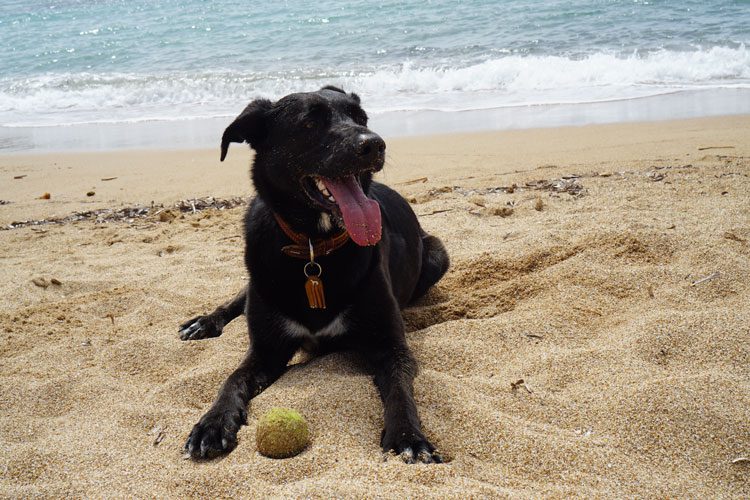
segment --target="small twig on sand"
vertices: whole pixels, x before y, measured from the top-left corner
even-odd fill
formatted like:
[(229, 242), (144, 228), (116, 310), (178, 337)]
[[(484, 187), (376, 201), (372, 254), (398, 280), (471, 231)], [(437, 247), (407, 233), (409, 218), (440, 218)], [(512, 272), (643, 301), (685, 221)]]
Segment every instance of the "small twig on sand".
[(720, 272), (717, 271), (705, 277), (692, 282), (690, 286), (695, 286), (699, 284), (719, 278), (721, 276)]
[(428, 177), (422, 177), (420, 178), (414, 179), (395, 184), (396, 185), (409, 185), (419, 183), (424, 183), (428, 181)]
[(165, 431), (163, 427), (158, 425), (152, 429), (151, 433), (154, 437), (152, 444), (153, 446), (157, 446), (163, 441), (166, 436)]
[(512, 391), (516, 391), (519, 387), (521, 387), (527, 391), (531, 395), (532, 391), (525, 382), (524, 379), (520, 379), (515, 382), (511, 382), (511, 387)]
[(698, 150), (701, 151), (712, 149), (732, 149), (736, 148), (733, 146), (727, 145), (725, 146), (712, 146), (698, 147)]
[(545, 338), (541, 335), (526, 333), (525, 336), (531, 338), (538, 339), (542, 339)]
[(731, 232), (728, 231), (724, 233), (724, 238), (741, 243), (747, 243), (746, 239), (742, 238)]
[(750, 464), (750, 458), (746, 457), (739, 457), (733, 460), (732, 459), (732, 464)]
[(450, 208), (452, 209), (446, 209), (436, 210), (428, 213), (422, 214), (417, 214), (421, 217), (433, 215), (441, 213), (453, 211), (454, 209)]
[(217, 241), (221, 241), (233, 239), (238, 238), (240, 238), (240, 235), (230, 235), (232, 236), (223, 237), (218, 239)]
[(106, 178), (102, 178), (101, 181), (109, 181), (117, 179), (119, 177), (108, 177)]

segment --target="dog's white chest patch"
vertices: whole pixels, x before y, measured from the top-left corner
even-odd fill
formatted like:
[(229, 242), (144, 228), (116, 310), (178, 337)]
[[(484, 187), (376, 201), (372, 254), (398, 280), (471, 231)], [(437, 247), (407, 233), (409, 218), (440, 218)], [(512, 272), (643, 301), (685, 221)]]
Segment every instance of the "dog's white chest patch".
[(295, 321), (288, 318), (283, 318), (283, 325), (284, 329), (288, 335), (296, 337), (309, 337), (313, 338), (318, 337), (333, 337), (346, 333), (346, 328), (345, 313), (340, 313), (326, 326), (316, 331), (312, 331), (303, 325)]
[(318, 224), (319, 229), (324, 232), (330, 231), (332, 227), (332, 222), (329, 214), (324, 212), (320, 212), (320, 218)]

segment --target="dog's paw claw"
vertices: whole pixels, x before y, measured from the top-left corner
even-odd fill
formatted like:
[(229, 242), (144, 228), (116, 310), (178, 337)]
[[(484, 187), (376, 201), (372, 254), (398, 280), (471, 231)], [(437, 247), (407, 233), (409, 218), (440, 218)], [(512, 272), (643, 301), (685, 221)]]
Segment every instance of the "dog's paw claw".
[(216, 337), (220, 336), (222, 332), (221, 326), (214, 320), (213, 320), (208, 316), (198, 316), (180, 325), (179, 334), (180, 339), (184, 341), (191, 340), (197, 340)]
[(415, 463), (413, 450), (409, 447), (406, 447), (399, 455), (402, 460), (403, 461), (408, 464), (412, 464)]
[(393, 451), (404, 463), (411, 464), (417, 463), (428, 464), (438, 464), (443, 463), (443, 459), (432, 444), (419, 434), (412, 434), (411, 438), (402, 437), (399, 441), (390, 445), (386, 442), (383, 443), (384, 451)]
[(194, 426), (184, 446), (185, 456), (194, 459), (211, 459), (230, 452), (237, 444), (237, 426), (233, 424), (227, 424), (226, 419), (220, 416), (212, 416), (206, 415)]
[(197, 319), (197, 321), (191, 323), (189, 322), (181, 327), (179, 331), (180, 339), (183, 340), (194, 340), (195, 336), (199, 334), (203, 328), (201, 321)]
[(431, 463), (440, 464), (444, 462), (440, 454), (430, 446), (430, 447), (423, 446), (416, 454), (416, 461), (420, 463), (431, 464)]

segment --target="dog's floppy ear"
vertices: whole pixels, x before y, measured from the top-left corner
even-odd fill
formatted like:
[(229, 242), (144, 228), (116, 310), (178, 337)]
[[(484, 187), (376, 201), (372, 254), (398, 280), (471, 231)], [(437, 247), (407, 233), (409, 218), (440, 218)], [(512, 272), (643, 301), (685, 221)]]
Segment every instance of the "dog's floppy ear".
[[(344, 90), (338, 87), (332, 85), (329, 85), (322, 87), (321, 90), (328, 90), (335, 91), (340, 93), (347, 94)], [(359, 96), (355, 93), (352, 92), (347, 95), (352, 99), (358, 104), (360, 104), (361, 100)]]
[(329, 90), (341, 93), (346, 94), (346, 92), (340, 88), (332, 85), (327, 85), (323, 87), (322, 86), (321, 90)]
[(251, 102), (243, 111), (225, 130), (222, 137), (220, 161), (224, 161), (228, 151), (229, 143), (234, 142), (242, 143), (246, 142), (255, 149), (257, 145), (263, 138), (265, 134), (267, 114), (272, 105), (271, 101), (266, 99), (258, 99)]

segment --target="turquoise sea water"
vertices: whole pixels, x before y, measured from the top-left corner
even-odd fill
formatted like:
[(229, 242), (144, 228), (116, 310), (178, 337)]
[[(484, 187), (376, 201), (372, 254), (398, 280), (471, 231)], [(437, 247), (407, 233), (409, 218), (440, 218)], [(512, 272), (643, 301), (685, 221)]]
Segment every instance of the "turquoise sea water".
[(749, 89), (750, 81), (750, 0), (682, 1), (659, 0), (447, 1), (292, 1), (272, 3), (184, 0), (5, 0), (0, 5), (0, 127), (20, 127), (88, 123), (108, 123), (232, 116), (253, 96), (276, 97), (333, 83), (362, 94), (370, 114), (426, 110), (450, 111), (505, 108), (535, 104), (582, 103), (627, 99), (701, 89)]

